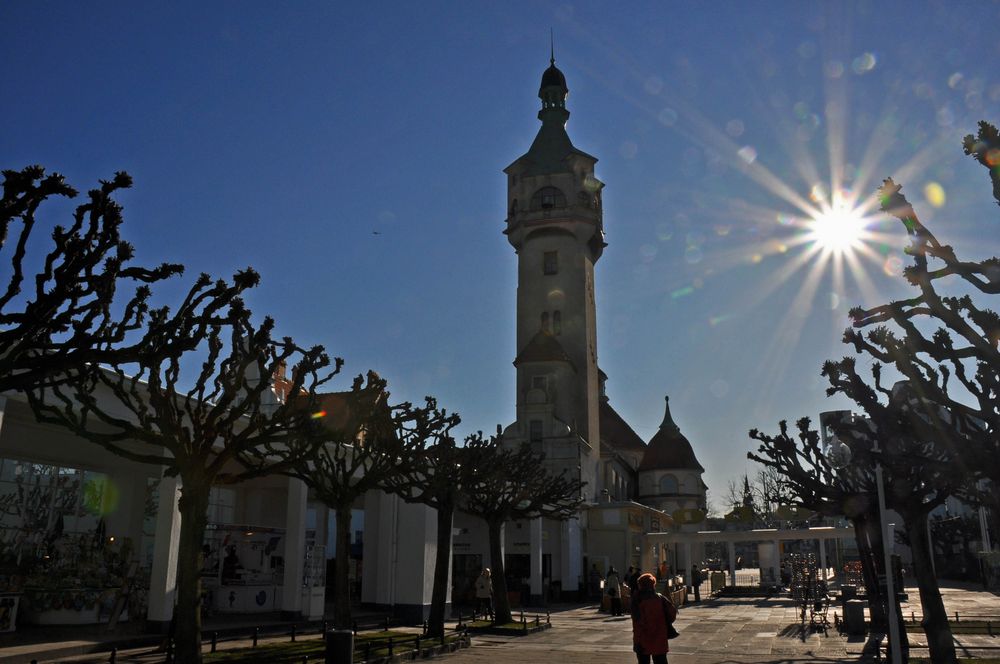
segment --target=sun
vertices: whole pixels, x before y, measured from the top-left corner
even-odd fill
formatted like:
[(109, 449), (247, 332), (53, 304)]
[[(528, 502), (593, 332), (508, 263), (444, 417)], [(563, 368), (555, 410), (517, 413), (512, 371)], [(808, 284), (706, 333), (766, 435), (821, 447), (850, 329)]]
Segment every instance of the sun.
[(832, 253), (839, 254), (847, 253), (861, 246), (866, 230), (866, 221), (861, 210), (852, 207), (845, 202), (837, 202), (833, 206), (819, 212), (807, 223), (809, 230), (809, 239), (814, 241), (819, 249)]

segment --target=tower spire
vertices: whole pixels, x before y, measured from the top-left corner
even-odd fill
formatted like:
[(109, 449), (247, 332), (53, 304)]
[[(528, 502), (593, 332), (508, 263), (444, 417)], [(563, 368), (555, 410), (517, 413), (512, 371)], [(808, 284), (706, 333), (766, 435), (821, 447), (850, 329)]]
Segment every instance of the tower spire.
[(550, 27), (550, 65), (554, 65), (554, 32), (552, 27)]

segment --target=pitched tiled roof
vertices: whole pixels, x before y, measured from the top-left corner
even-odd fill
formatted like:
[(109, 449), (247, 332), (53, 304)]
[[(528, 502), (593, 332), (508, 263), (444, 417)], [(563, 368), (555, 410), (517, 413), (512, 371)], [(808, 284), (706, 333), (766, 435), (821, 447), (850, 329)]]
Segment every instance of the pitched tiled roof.
[(516, 367), (522, 363), (531, 362), (564, 361), (573, 366), (573, 362), (554, 336), (550, 333), (540, 330), (526, 345), (520, 352), (513, 363)]
[(602, 441), (616, 450), (643, 453), (646, 449), (646, 445), (636, 433), (611, 406), (607, 400), (601, 399), (599, 412), (600, 418), (599, 426)]
[(638, 471), (653, 470), (694, 470), (704, 473), (704, 469), (698, 461), (690, 443), (673, 421), (669, 409), (669, 396), (667, 402), (664, 419), (658, 431), (649, 442), (644, 456), (639, 466)]

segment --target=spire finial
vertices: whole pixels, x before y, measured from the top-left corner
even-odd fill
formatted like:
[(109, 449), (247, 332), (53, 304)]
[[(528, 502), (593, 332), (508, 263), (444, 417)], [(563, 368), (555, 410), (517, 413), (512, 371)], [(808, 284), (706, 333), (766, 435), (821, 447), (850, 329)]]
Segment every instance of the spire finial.
[(679, 429), (672, 419), (669, 406), (669, 396), (665, 396), (665, 409), (664, 418), (660, 426), (660, 429), (676, 430), (679, 431)]
[(550, 27), (550, 65), (554, 65), (554, 32), (552, 27)]

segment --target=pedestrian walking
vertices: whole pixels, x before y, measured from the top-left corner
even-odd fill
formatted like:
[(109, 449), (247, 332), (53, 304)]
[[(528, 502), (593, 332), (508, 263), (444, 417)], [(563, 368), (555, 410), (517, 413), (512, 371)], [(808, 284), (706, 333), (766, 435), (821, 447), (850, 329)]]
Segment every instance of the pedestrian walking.
[(677, 633), (671, 628), (677, 613), (676, 608), (670, 600), (655, 591), (656, 579), (651, 573), (644, 573), (638, 579), (638, 592), (632, 597), (631, 613), (633, 632), (633, 649), (637, 656), (637, 664), (667, 664), (668, 638)]
[(619, 616), (623, 615), (621, 594), (622, 588), (621, 580), (617, 571), (613, 566), (610, 566), (605, 581), (605, 593), (610, 597), (611, 611), (612, 616)]
[(484, 617), (488, 615), (491, 620), (495, 619), (492, 606), (493, 589), (490, 568), (484, 568), (475, 583), (475, 594), (477, 602), (477, 611), (481, 613)]

